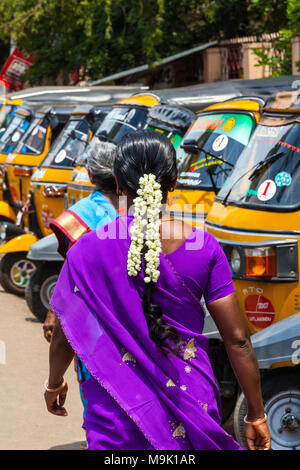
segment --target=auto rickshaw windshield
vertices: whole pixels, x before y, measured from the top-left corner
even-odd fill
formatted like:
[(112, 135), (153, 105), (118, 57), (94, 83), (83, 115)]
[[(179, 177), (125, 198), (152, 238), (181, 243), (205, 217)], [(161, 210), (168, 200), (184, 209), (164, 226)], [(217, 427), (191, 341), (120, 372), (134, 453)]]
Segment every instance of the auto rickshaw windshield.
[(15, 107), (16, 106), (9, 105), (5, 105), (1, 111), (0, 114), (0, 138), (6, 130), (13, 117), (13, 110)]
[(17, 145), (15, 149), (15, 153), (35, 155), (40, 155), (44, 148), (45, 141), (47, 130), (47, 119), (39, 118), (34, 120), (30, 125), (26, 133), (21, 141)]
[(54, 145), (42, 163), (42, 167), (66, 168), (73, 166), (78, 156), (85, 152), (85, 149), (88, 143), (90, 128), (88, 122), (84, 119), (80, 120), (70, 120), (56, 141)]
[(102, 135), (110, 141), (115, 141), (113, 142), (118, 143), (122, 137), (130, 132), (135, 131), (144, 127), (147, 121), (147, 115), (148, 109), (145, 107), (119, 106), (121, 107), (114, 107), (108, 114), (94, 135), (98, 136)]
[[(243, 113), (216, 113), (201, 115), (195, 120), (187, 134), (185, 136), (181, 146), (177, 148), (178, 175), (177, 188), (184, 189), (203, 189), (210, 190), (214, 187), (219, 189), (223, 184), (240, 154), (247, 144), (255, 124), (253, 117), (249, 114)], [(193, 142), (194, 151), (189, 151), (187, 143)]]
[(8, 126), (3, 134), (0, 139), (0, 152), (4, 154), (8, 154), (8, 153), (12, 152), (19, 142), (28, 128), (29, 126), (29, 122), (25, 116), (19, 115), (14, 115)]
[[(147, 121), (147, 116), (148, 110), (143, 108), (125, 107), (119, 107), (113, 108), (107, 115), (96, 131), (90, 142), (87, 149), (92, 150), (101, 139), (101, 138), (113, 142), (117, 144), (123, 136), (145, 126)], [(85, 166), (87, 161), (87, 151), (77, 156), (76, 165), (81, 166)]]
[[(275, 125), (269, 126), (259, 124), (252, 137), (249, 144), (244, 150), (228, 179), (216, 198), (217, 201), (264, 210), (268, 208), (276, 211), (299, 209), (300, 203), (300, 122), (290, 122), (283, 125)], [(273, 118), (274, 125), (277, 120)]]

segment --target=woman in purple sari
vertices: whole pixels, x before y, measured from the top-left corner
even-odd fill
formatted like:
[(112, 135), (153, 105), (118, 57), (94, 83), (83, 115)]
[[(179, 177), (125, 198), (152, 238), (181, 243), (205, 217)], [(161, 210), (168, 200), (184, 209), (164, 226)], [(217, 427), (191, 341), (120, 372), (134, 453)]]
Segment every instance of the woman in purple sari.
[(88, 403), (84, 426), (87, 431), (88, 449), (117, 450), (241, 450), (240, 445), (220, 427), (220, 397), (208, 355), (208, 339), (202, 334), (204, 315), (200, 302), (202, 296), (222, 336), (231, 363), (248, 403), (245, 431), (249, 449), (270, 449), (270, 437), (266, 422), (261, 394), (258, 367), (245, 324), (234, 292), (229, 265), (223, 252), (216, 240), (209, 234), (178, 220), (165, 220), (160, 209), (177, 181), (176, 154), (168, 139), (158, 133), (150, 131), (138, 131), (123, 138), (118, 146), (114, 169), (119, 195), (126, 195), (130, 204), (134, 202), (134, 217), (130, 212), (107, 225), (82, 237), (69, 251), (51, 300), (51, 306), (58, 318), (50, 346), (50, 369), (45, 395), (48, 411), (60, 416), (67, 414), (64, 404), (67, 392), (64, 375), (76, 352), (92, 376), (82, 385)]

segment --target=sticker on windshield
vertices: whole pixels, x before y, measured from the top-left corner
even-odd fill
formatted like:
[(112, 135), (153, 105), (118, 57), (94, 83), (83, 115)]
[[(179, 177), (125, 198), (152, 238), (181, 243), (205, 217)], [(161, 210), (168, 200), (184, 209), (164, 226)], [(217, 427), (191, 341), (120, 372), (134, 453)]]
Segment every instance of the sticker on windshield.
[(16, 155), (13, 153), (9, 153), (7, 156), (6, 161), (5, 159), (5, 163), (11, 163), (14, 159)]
[(14, 143), (18, 141), (20, 139), (21, 135), (17, 130), (12, 136), (12, 142), (14, 142)]
[(213, 150), (217, 152), (222, 150), (225, 149), (228, 144), (228, 138), (225, 134), (221, 134), (215, 139), (212, 145)]
[(90, 181), (88, 173), (83, 171), (79, 171), (76, 176), (75, 179), (76, 182), (88, 182)]
[(271, 199), (275, 194), (277, 189), (275, 182), (272, 180), (268, 179), (263, 182), (259, 187), (257, 191), (257, 198), (261, 201), (267, 201)]
[(231, 131), (235, 125), (236, 122), (235, 121), (234, 117), (230, 117), (224, 124), (223, 126), (223, 130), (227, 132)]
[(276, 185), (280, 187), (285, 186), (289, 186), (291, 183), (292, 179), (290, 173), (283, 171), (276, 175), (275, 180)]
[(258, 128), (257, 135), (260, 137), (277, 137), (279, 134), (282, 128), (282, 126), (276, 126), (278, 127), (270, 126), (261, 126)]
[(218, 160), (210, 156), (203, 158), (194, 163), (190, 166), (190, 172), (193, 172), (202, 168), (211, 166), (212, 165), (218, 165), (224, 163), (222, 160)]
[(57, 155), (55, 158), (55, 163), (61, 163), (66, 157), (66, 152), (63, 148)]

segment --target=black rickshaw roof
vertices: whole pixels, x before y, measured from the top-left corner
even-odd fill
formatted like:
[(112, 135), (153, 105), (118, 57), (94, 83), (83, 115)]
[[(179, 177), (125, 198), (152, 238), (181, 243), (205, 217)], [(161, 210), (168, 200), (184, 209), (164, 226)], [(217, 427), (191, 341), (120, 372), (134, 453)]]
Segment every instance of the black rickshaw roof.
[(252, 98), (259, 97), (265, 100), (273, 94), (283, 90), (292, 90), (298, 76), (285, 76), (283, 77), (275, 77), (260, 79), (245, 80), (243, 79), (235, 79), (205, 83), (184, 87), (159, 90), (153, 90), (147, 93), (152, 93), (159, 98), (162, 104), (168, 104), (176, 106), (181, 105), (194, 111), (198, 111), (212, 104), (218, 103), (222, 101), (229, 100), (240, 97), (247, 97)]
[(148, 124), (153, 126), (158, 125), (164, 125), (168, 128), (177, 128), (185, 131), (189, 127), (196, 117), (195, 113), (188, 109), (179, 106), (163, 105), (156, 105), (149, 109), (148, 114)]

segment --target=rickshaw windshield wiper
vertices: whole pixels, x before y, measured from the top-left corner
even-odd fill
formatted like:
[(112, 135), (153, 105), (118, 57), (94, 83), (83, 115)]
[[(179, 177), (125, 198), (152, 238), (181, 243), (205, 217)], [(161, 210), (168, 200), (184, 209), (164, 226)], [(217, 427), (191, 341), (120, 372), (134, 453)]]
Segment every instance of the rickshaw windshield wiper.
[(253, 171), (249, 176), (248, 179), (251, 180), (264, 168), (269, 164), (285, 155), (285, 152), (281, 152), (277, 154), (275, 154), (266, 159), (262, 160), (259, 162), (258, 162)]
[(233, 169), (234, 165), (225, 160), (220, 157), (215, 155), (199, 146), (195, 140), (187, 140), (187, 139), (179, 146), (185, 150), (192, 152), (190, 153), (195, 153), (199, 151), (200, 151), (216, 160), (219, 160), (231, 167), (232, 167)]
[(69, 134), (68, 132), (67, 137), (69, 137), (73, 140), (76, 140), (85, 143), (88, 141), (88, 135), (85, 133), (75, 129), (74, 131), (74, 128)]
[[(251, 180), (258, 172), (268, 164), (284, 155), (285, 155), (284, 151), (279, 153), (272, 156), (267, 159), (262, 160), (256, 164), (252, 172), (248, 178), (249, 179)], [(246, 172), (241, 175), (238, 179), (234, 181), (231, 187), (222, 201), (222, 204), (225, 205), (231, 193), (233, 188), (241, 179), (245, 177), (250, 170), (249, 168)]]
[(234, 165), (218, 156), (215, 155), (210, 152), (207, 151), (201, 147), (197, 146), (198, 150), (201, 151), (208, 156), (212, 157), (213, 159), (218, 160), (224, 163), (233, 168), (234, 166)]
[[(198, 153), (199, 151), (204, 153), (206, 157), (207, 167), (207, 170), (210, 178), (214, 193), (216, 194), (218, 193), (218, 189), (214, 179), (211, 167), (208, 163), (208, 159), (207, 157), (210, 157), (218, 161), (218, 160), (226, 164), (231, 167), (235, 166), (222, 158), (215, 155), (199, 146), (198, 145), (196, 141), (191, 139), (192, 140), (185, 140), (181, 146), (183, 149), (191, 151), (191, 153)], [(221, 170), (225, 171), (225, 168)]]

